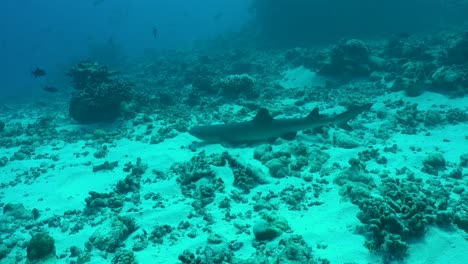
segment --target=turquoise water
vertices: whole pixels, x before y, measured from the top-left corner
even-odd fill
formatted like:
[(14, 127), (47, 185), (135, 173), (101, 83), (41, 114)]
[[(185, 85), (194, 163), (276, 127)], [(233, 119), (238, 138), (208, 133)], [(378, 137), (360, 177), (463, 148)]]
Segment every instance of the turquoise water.
[(468, 142), (468, 36), (466, 26), (468, 4), (463, 1), (303, 1), (299, 0), (209, 1), (57, 1), (5, 1), (0, 9), (0, 199), (0, 263), (377, 263), (466, 263), (468, 243)]

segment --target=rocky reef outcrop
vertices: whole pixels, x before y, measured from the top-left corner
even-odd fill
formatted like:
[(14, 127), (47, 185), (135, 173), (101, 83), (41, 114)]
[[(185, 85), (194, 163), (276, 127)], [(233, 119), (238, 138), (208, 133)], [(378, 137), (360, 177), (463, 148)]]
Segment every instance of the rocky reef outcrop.
[(116, 73), (111, 71), (107, 67), (94, 62), (81, 62), (73, 67), (68, 71), (67, 75), (71, 77), (74, 90), (70, 99), (69, 110), (70, 117), (81, 123), (111, 122), (118, 118), (121, 114), (121, 103), (130, 101), (132, 96), (132, 84), (125, 80), (115, 77)]

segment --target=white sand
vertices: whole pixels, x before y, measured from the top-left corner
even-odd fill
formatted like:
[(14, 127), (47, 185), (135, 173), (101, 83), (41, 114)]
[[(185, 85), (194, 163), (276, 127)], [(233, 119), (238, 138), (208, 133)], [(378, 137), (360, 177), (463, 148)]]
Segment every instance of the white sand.
[[(166, 171), (173, 163), (188, 161), (195, 153), (181, 146), (188, 146), (195, 138), (185, 133), (156, 145), (147, 144), (124, 139), (118, 140), (114, 146), (110, 146), (108, 156), (102, 160), (96, 160), (93, 156), (95, 149), (85, 146), (84, 142), (65, 144), (56, 151), (50, 146), (44, 146), (37, 149), (36, 154), (42, 153), (57, 154), (61, 159), (57, 162), (50, 160), (38, 160), (10, 161), (6, 167), (0, 168), (1, 182), (7, 182), (15, 178), (16, 174), (33, 167), (37, 167), (44, 163), (48, 165), (55, 164), (55, 168), (36, 179), (32, 185), (19, 184), (2, 190), (1, 201), (5, 203), (21, 203), (28, 209), (37, 208), (41, 211), (43, 219), (55, 215), (61, 215), (65, 211), (75, 209), (83, 209), (89, 191), (105, 192), (110, 191), (117, 182), (125, 177), (126, 173), (122, 171), (123, 165), (128, 162), (134, 163), (139, 156), (149, 167), (143, 178), (152, 178), (152, 169)], [(358, 211), (356, 206), (347, 201), (343, 201), (338, 192), (338, 187), (332, 184), (333, 188), (330, 192), (323, 192), (318, 200), (326, 202), (320, 206), (315, 206), (306, 211), (290, 211), (285, 207), (276, 213), (287, 219), (294, 233), (301, 234), (314, 250), (316, 256), (327, 258), (333, 263), (380, 263), (380, 258), (370, 253), (364, 246), (364, 237), (354, 233), (354, 228), (359, 222), (355, 216)], [(458, 162), (459, 156), (467, 151), (468, 124), (437, 126), (430, 130), (431, 136), (394, 134), (384, 145), (376, 144), (379, 149), (396, 143), (402, 151), (395, 154), (387, 153), (388, 162), (387, 169), (391, 171), (405, 166), (417, 172), (421, 169), (423, 158), (429, 153), (440, 150), (451, 164)], [(181, 220), (187, 220), (188, 213), (192, 211), (190, 204), (191, 200), (182, 196), (179, 187), (174, 178), (166, 181), (142, 185), (141, 194), (151, 192), (160, 193), (165, 200), (166, 208), (152, 208), (154, 202), (142, 200), (139, 213), (121, 213), (135, 218), (140, 228), (150, 232), (154, 224), (169, 224), (175, 227)], [(468, 258), (468, 244), (467, 235), (459, 231), (443, 231), (433, 227), (423, 240), (411, 244), (410, 255), (404, 263), (464, 264)], [(176, 244), (151, 245), (141, 252), (135, 252), (140, 263), (176, 263), (178, 255), (185, 249), (193, 249), (206, 243), (207, 234), (200, 229), (205, 225), (203, 220), (195, 218), (189, 220), (193, 226), (199, 225), (196, 238), (180, 237)], [(211, 228), (228, 240), (238, 240), (244, 242), (244, 247), (235, 254), (239, 257), (248, 257), (254, 253), (251, 243), (254, 235), (236, 234), (237, 229), (233, 225), (234, 221), (228, 222), (222, 220), (224, 213), (216, 209), (217, 202), (206, 207), (218, 222)], [(466, 109), (467, 105), (466, 99), (449, 99), (442, 95), (427, 93), (417, 98), (406, 98), (400, 93), (393, 93), (377, 99), (375, 109), (389, 112), (379, 103), (387, 99), (396, 99), (401, 98), (406, 101), (418, 103), (421, 110), (431, 109), (435, 103)], [(56, 241), (57, 253), (61, 254), (72, 245), (82, 247), (96, 228), (86, 225), (84, 229), (73, 235), (67, 235), (55, 229), (52, 234)], [(228, 151), (242, 162), (259, 167), (266, 173), (266, 168), (253, 158), (254, 147), (238, 148), (226, 148), (218, 144), (201, 147), (207, 154)], [(278, 191), (289, 185), (299, 185), (304, 183), (298, 178), (280, 179), (272, 179), (270, 184), (260, 186), (253, 190), (250, 196), (257, 192)], [(366, 147), (353, 149), (330, 149), (331, 158), (326, 164), (336, 162), (346, 165), (348, 159)], [(92, 166), (85, 163), (100, 164), (105, 160), (119, 162), (119, 166), (113, 170), (93, 173)], [(225, 179), (227, 196), (232, 189), (232, 173), (226, 168), (215, 168), (218, 176)], [(249, 204), (233, 204), (232, 212), (244, 212), (251, 209)], [(93, 250), (93, 263), (108, 263), (97, 250)], [(297, 139), (316, 144), (320, 141), (314, 136), (303, 135)], [(18, 148), (0, 149), (0, 156), (10, 157)], [(315, 77), (307, 75), (296, 77), (308, 83)], [(287, 87), (297, 87), (297, 83), (288, 80), (283, 85)], [(76, 158), (74, 153), (82, 153), (90, 150), (90, 155)], [(422, 148), (422, 152), (414, 152), (409, 149), (412, 145)], [(237, 219), (239, 223), (252, 224), (253, 220)], [(318, 244), (327, 245), (326, 249), (317, 249)], [(133, 244), (131, 236), (127, 241), (128, 247)], [(224, 195), (218, 195), (216, 201), (221, 201)], [(67, 263), (65, 258), (58, 263)], [(372, 127), (373, 123), (362, 125)]]

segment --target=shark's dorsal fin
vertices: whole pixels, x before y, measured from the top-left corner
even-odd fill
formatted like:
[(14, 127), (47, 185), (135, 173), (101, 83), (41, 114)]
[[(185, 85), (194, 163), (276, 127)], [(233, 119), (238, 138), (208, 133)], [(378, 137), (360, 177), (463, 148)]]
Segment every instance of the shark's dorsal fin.
[(321, 117), (319, 113), (319, 109), (318, 108), (314, 108), (307, 116), (306, 119), (314, 120), (315, 119), (319, 119)]
[(269, 113), (269, 111), (265, 108), (261, 108), (256, 115), (252, 121), (256, 123), (270, 123), (273, 119)]

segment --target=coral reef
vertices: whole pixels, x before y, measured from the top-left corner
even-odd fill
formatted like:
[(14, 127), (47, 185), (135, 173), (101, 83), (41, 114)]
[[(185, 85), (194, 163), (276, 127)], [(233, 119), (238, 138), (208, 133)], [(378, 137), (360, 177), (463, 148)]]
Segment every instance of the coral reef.
[(416, 80), (417, 79), (412, 79), (405, 77), (401, 76), (397, 76), (392, 85), (392, 89), (396, 91), (404, 91), (406, 96), (411, 97), (417, 97), (423, 94), (424, 90), (424, 85)]
[(115, 218), (109, 226), (101, 227), (96, 230), (89, 239), (87, 243), (87, 248), (95, 247), (99, 250), (112, 253), (122, 246), (123, 241), (132, 233), (137, 229), (134, 219), (124, 216), (119, 216)]
[(277, 263), (286, 263), (297, 264), (302, 263), (306, 264), (327, 263), (327, 260), (323, 259), (318, 260), (314, 257), (312, 248), (308, 245), (302, 236), (298, 235), (292, 235), (287, 238), (282, 240), (278, 244), (278, 252), (281, 252), (274, 258)]
[(252, 77), (246, 74), (239, 75), (230, 75), (223, 78), (218, 81), (215, 85), (219, 87), (219, 94), (228, 98), (237, 98), (240, 96), (244, 96), (248, 98), (255, 97), (257, 94), (254, 89), (255, 81)]
[(430, 77), (430, 81), (432, 85), (432, 89), (439, 91), (442, 91), (449, 94), (453, 96), (459, 96), (461, 97), (468, 93), (468, 63), (466, 63), (467, 59), (463, 65), (455, 65), (441, 66), (434, 71)]
[(101, 171), (112, 170), (119, 165), (117, 161), (113, 162), (111, 162), (105, 161), (105, 162), (99, 165), (93, 166), (93, 167), (92, 171), (95, 172)]
[[(135, 164), (129, 162), (125, 164), (125, 168), (123, 170), (126, 172), (130, 172), (123, 180), (119, 180), (114, 187), (112, 192), (106, 193), (100, 193), (93, 191), (89, 191), (89, 196), (85, 200), (86, 204), (85, 213), (92, 215), (103, 210), (103, 209), (108, 208), (118, 213), (123, 208), (125, 197), (128, 194), (135, 194), (139, 192), (141, 185), (141, 177), (146, 172), (148, 165), (142, 162), (140, 158), (138, 158)], [(104, 169), (100, 167), (105, 167), (105, 169), (110, 169), (117, 165), (116, 163), (103, 163), (102, 165), (98, 165), (97, 170)], [(140, 201), (139, 195), (134, 195), (131, 200), (134, 204), (138, 204)], [(92, 170), (96, 170), (95, 166)]]
[(371, 53), (369, 48), (363, 41), (355, 39), (351, 39), (349, 40), (344, 40), (333, 46), (329, 53), (327, 60), (323, 64), (318, 73), (323, 75), (340, 76), (347, 75), (345, 76), (352, 77), (367, 76), (372, 72), (371, 68), (373, 67), (371, 59)]
[(136, 264), (138, 263), (135, 256), (133, 252), (128, 250), (119, 250), (114, 256), (111, 261), (111, 264)]
[(69, 112), (70, 116), (75, 120), (81, 123), (110, 122), (121, 116), (121, 104), (131, 100), (132, 92), (131, 90), (132, 84), (124, 80), (113, 77), (114, 73), (110, 72), (107, 67), (91, 62), (81, 62), (69, 70), (67, 74), (71, 77), (74, 90), (70, 99)]
[(288, 149), (277, 151), (273, 151), (272, 145), (262, 145), (256, 148), (254, 152), (254, 158), (262, 162), (269, 170), (270, 176), (277, 178), (283, 178), (289, 176), (299, 177), (300, 176), (305, 176), (306, 174), (303, 170), (304, 167), (308, 167), (309, 172), (318, 172), (321, 170), (322, 166), (331, 156), (318, 148), (312, 148), (307, 146), (302, 143), (291, 145)]
[(27, 246), (27, 258), (31, 261), (35, 261), (47, 258), (51, 256), (55, 256), (55, 243), (53, 238), (49, 234), (45, 233), (39, 233), (34, 235), (33, 235)]
[(468, 167), (468, 153), (466, 153), (460, 156), (460, 166), (462, 167), (466, 167), (464, 168)]
[(433, 175), (437, 176), (439, 173), (439, 171), (442, 171), (446, 169), (446, 161), (444, 157), (441, 153), (432, 153), (426, 157), (423, 161), (423, 166), (422, 171), (427, 173)]
[(264, 220), (258, 220), (253, 226), (253, 233), (256, 239), (260, 241), (267, 240), (272, 240), (276, 238), (282, 234), (281, 230), (272, 226), (271, 224)]
[[(191, 192), (198, 189), (200, 193), (204, 193), (204, 197), (210, 193), (212, 194), (208, 196), (215, 195), (213, 191), (223, 187), (224, 183), (221, 179), (216, 177), (214, 172), (210, 165), (219, 166), (224, 166), (229, 165), (234, 177), (233, 185), (238, 188), (247, 193), (258, 185), (266, 183), (266, 180), (261, 172), (241, 163), (226, 152), (221, 154), (206, 156), (205, 152), (200, 152), (187, 163), (180, 164), (176, 164), (171, 168), (178, 176), (177, 181), (181, 186), (183, 193), (191, 196), (195, 195)], [(200, 186), (196, 187), (196, 183), (202, 179), (209, 180), (209, 183), (204, 182), (204, 186)], [(204, 205), (212, 198), (202, 203)], [(212, 186), (212, 188), (208, 188), (207, 186)]]
[(397, 111), (397, 113), (395, 117), (398, 125), (401, 126), (401, 132), (404, 134), (416, 134), (419, 130), (419, 124), (423, 122), (424, 118), (422, 112), (418, 109), (418, 105), (416, 104), (408, 104), (402, 109)]
[[(438, 180), (416, 178), (415, 174), (405, 168), (398, 172), (401, 176), (391, 175), (387, 173), (383, 173), (379, 176), (381, 183), (377, 186), (373, 177), (366, 171), (364, 162), (370, 160), (361, 154), (359, 159), (353, 159), (349, 161), (351, 167), (336, 176), (335, 183), (341, 186), (341, 193), (359, 207), (360, 211), (357, 216), (362, 224), (357, 230), (367, 238), (366, 245), (370, 250), (381, 253), (385, 262), (404, 259), (407, 255), (411, 240), (422, 238), (431, 226), (435, 225), (446, 228), (455, 225), (462, 229), (466, 229), (466, 207), (463, 202), (464, 191), (453, 187), (452, 192), (462, 195), (462, 198), (451, 201), (450, 189), (445, 186)], [(424, 161), (426, 172), (436, 175), (438, 171), (445, 169), (446, 161), (440, 153), (430, 155)]]
[(468, 33), (466, 32), (462, 32), (458, 38), (454, 40), (452, 45), (447, 49), (447, 53), (446, 62), (449, 64), (466, 64), (468, 61)]
[(434, 205), (435, 201), (428, 201), (426, 195), (432, 193), (432, 191), (421, 187), (417, 180), (408, 179), (404, 181), (387, 177), (383, 179), (382, 193), (386, 195), (381, 198), (375, 197), (371, 197), (363, 199), (357, 202), (361, 210), (358, 217), (364, 225), (362, 231), (368, 238), (367, 247), (370, 249), (384, 252), (384, 258), (392, 260), (397, 259), (401, 259), (406, 256), (408, 248), (408, 241), (412, 238), (418, 238), (423, 236), (429, 225), (435, 223), (435, 217), (437, 210)]
[(162, 244), (163, 242), (163, 238), (171, 233), (174, 229), (174, 228), (168, 225), (158, 225), (154, 226), (149, 237), (150, 240), (155, 243)]
[(184, 250), (178, 257), (179, 261), (184, 264), (190, 264), (213, 263), (237, 263), (233, 258), (233, 252), (227, 248), (215, 249), (211, 247), (207, 247), (196, 250), (196, 254), (188, 250)]
[(466, 47), (467, 40), (466, 33), (459, 32), (455, 34), (439, 33), (429, 37), (403, 36), (394, 37), (388, 41), (387, 45), (382, 55), (387, 59), (387, 63), (386, 72), (392, 72), (395, 77), (392, 88), (397, 91), (401, 90), (405, 91), (407, 95), (413, 97), (421, 95), (425, 91), (431, 91), (446, 94), (452, 97), (462, 97), (468, 93), (468, 77), (467, 72), (468, 62), (468, 53)]
[(414, 37), (407, 33), (393, 34), (387, 41), (383, 51), (386, 57), (403, 59), (422, 60), (429, 60), (433, 58), (433, 56), (430, 51), (425, 41)]
[(468, 233), (468, 195), (465, 191), (461, 196), (458, 202), (453, 209), (455, 213), (453, 217), (453, 223), (459, 228), (467, 233)]

